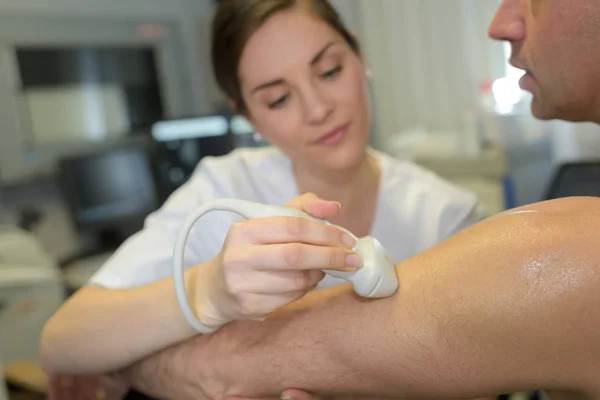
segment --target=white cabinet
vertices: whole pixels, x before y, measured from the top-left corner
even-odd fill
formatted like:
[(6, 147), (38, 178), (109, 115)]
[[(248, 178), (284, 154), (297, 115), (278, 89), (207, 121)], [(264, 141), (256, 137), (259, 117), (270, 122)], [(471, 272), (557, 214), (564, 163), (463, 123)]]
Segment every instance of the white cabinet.
[(39, 347), (40, 335), (44, 325), (65, 300), (66, 296), (61, 273), (53, 261), (42, 248), (35, 238), (24, 232), (15, 229), (10, 231), (0, 232), (0, 353), (2, 360), (6, 364), (17, 361), (26, 361), (36, 364), (39, 360)]
[(475, 193), (489, 217), (506, 210), (505, 197), (505, 186), (504, 182), (509, 173), (507, 154), (500, 148), (494, 148), (485, 151), (480, 157), (467, 158), (463, 157), (457, 157), (421, 158), (414, 161), (444, 178)]

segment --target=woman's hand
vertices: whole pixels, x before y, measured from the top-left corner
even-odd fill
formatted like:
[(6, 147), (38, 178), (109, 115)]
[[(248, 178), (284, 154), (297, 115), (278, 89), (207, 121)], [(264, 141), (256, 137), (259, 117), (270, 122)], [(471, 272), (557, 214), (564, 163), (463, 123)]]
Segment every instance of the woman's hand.
[[(354, 239), (338, 228), (307, 219), (286, 217), (272, 217), (247, 220), (234, 224), (230, 229), (222, 250), (210, 263), (199, 266), (191, 280), (198, 290), (189, 290), (191, 301), (200, 320), (205, 324), (218, 327), (234, 320), (261, 319), (273, 311), (302, 297), (317, 286), (324, 276), (322, 269), (348, 271), (357, 269), (363, 261), (351, 250), (355, 245)], [(339, 212), (339, 203), (321, 200), (312, 194), (306, 194), (285, 205), (299, 209), (317, 218), (329, 220)]]

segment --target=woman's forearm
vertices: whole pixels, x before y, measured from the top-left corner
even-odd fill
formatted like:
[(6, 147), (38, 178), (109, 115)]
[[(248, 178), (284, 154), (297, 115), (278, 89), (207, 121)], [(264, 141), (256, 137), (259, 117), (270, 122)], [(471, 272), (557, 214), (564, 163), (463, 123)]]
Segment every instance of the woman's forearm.
[[(100, 374), (112, 372), (131, 364), (161, 349), (191, 337), (194, 333), (183, 318), (176, 301), (172, 279), (168, 278), (139, 288), (119, 290), (91, 286), (82, 289), (67, 301), (63, 306), (47, 323), (42, 334), (41, 349), (42, 362), (46, 371), (53, 374)], [(195, 276), (198, 267), (187, 271), (185, 277), (189, 293), (190, 288), (197, 280)]]
[(587, 390), (597, 384), (600, 356), (597, 333), (600, 329), (600, 248), (597, 231), (600, 221), (600, 202), (596, 200), (575, 200), (558, 208), (556, 203), (536, 206), (540, 211), (496, 217), (470, 228), (434, 248), (398, 265), (400, 288), (396, 296), (378, 301), (357, 298), (348, 287), (319, 292), (263, 323), (234, 323), (207, 338), (204, 348), (195, 350), (199, 369), (198, 380), (206, 382), (204, 390), (214, 396), (239, 395), (254, 397), (276, 396), (286, 388), (301, 388), (318, 394), (421, 398), (471, 398), (532, 389)]

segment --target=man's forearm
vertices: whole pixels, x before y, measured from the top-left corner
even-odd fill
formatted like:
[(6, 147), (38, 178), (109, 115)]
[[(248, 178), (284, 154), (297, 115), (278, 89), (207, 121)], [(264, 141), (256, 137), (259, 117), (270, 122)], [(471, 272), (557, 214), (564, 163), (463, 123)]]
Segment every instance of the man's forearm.
[(367, 300), (356, 297), (348, 286), (315, 293), (313, 297), (262, 323), (235, 323), (208, 337), (200, 357), (210, 361), (222, 355), (236, 354), (233, 359), (225, 357), (217, 369), (205, 369), (200, 378), (211, 396), (238, 395), (255, 397), (276, 396), (290, 386), (322, 394), (408, 397), (413, 398), (470, 398), (531, 389), (581, 389), (597, 379), (600, 346), (595, 338), (600, 327), (597, 305), (600, 300), (598, 260), (600, 256), (595, 232), (600, 223), (598, 201), (584, 202), (565, 212), (555, 212), (556, 205), (539, 205), (540, 213), (527, 213), (494, 218), (467, 230), (430, 250), (399, 265), (400, 289), (394, 297), (380, 300)]
[(200, 387), (192, 374), (194, 369), (188, 368), (193, 361), (191, 355), (195, 346), (203, 340), (201, 335), (165, 349), (127, 368), (115, 373), (115, 377), (128, 386), (156, 399), (169, 400), (197, 400), (202, 398), (202, 392)]

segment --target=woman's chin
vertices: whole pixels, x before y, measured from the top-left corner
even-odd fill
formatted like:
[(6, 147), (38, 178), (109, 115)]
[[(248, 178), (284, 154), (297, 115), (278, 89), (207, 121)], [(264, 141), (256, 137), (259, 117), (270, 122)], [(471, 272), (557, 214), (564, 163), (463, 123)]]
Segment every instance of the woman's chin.
[(327, 169), (332, 170), (343, 171), (353, 169), (358, 167), (366, 160), (366, 150), (364, 146), (348, 145), (344, 146), (341, 146), (326, 157), (319, 161), (320, 164), (326, 163)]

